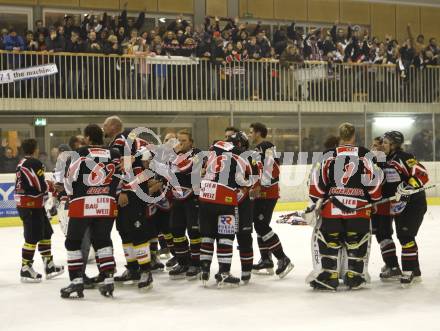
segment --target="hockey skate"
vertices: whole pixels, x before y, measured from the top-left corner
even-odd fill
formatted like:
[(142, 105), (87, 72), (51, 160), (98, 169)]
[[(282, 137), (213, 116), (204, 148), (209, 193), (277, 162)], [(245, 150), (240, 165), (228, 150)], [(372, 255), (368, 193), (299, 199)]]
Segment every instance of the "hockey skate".
[(356, 290), (364, 288), (367, 284), (367, 282), (365, 278), (360, 274), (352, 271), (347, 271), (344, 278), (344, 284), (351, 290)]
[(251, 278), (251, 272), (242, 272), (241, 277), (241, 281), (243, 285), (247, 285), (249, 282)]
[(153, 280), (152, 273), (149, 271), (143, 271), (142, 273), (141, 271), (140, 278), (138, 283), (138, 287), (141, 292), (146, 292), (151, 289), (152, 289), (153, 285)]
[[(83, 291), (84, 293), (84, 288), (83, 281), (81, 278), (77, 278), (72, 281), (73, 282), (66, 287), (65, 287), (60, 290), (61, 298), (72, 298), (70, 299), (79, 298), (83, 298), (84, 296)], [(70, 296), (75, 293), (76, 293), (76, 296)]]
[(167, 270), (171, 270), (174, 266), (176, 266), (178, 262), (176, 257), (174, 255), (172, 258), (167, 261), (165, 265)]
[(26, 283), (38, 283), (42, 281), (42, 275), (35, 271), (33, 268), (31, 263), (23, 265), (20, 271), (21, 282)]
[(339, 279), (338, 272), (328, 271), (322, 271), (316, 278), (310, 282), (310, 286), (315, 290), (326, 291), (336, 291), (339, 284)]
[(191, 281), (199, 279), (200, 277), (201, 270), (200, 267), (196, 266), (189, 266), (188, 270), (185, 275), (185, 278), (189, 281)]
[(278, 260), (277, 264), (277, 268), (275, 272), (279, 277), (281, 279), (285, 277), (294, 267), (290, 260), (287, 256), (284, 256), (282, 259)]
[(108, 273), (107, 275), (106, 273), (103, 283), (100, 283), (98, 286), (99, 291), (101, 294), (102, 295), (106, 297), (113, 297), (114, 287), (114, 278), (112, 273)]
[(240, 279), (236, 277), (235, 277), (229, 272), (225, 272), (221, 273), (216, 273), (215, 278), (217, 283), (217, 287), (221, 289), (221, 288), (232, 287), (238, 287), (240, 283)]
[(187, 265), (182, 265), (178, 264), (174, 266), (169, 272), (170, 279), (175, 280), (184, 279), (189, 268)]
[(202, 281), (202, 285), (205, 287), (207, 287), (207, 284), (209, 280), (210, 276), (210, 272), (208, 271), (202, 271), (200, 275), (200, 280)]
[(50, 279), (55, 278), (55, 277), (64, 273), (64, 266), (56, 266), (54, 263), (52, 255), (51, 257), (45, 258), (43, 260), (45, 268), (45, 273), (46, 279)]
[(258, 263), (258, 264), (252, 266), (252, 273), (260, 275), (273, 275), (274, 273), (273, 269), (274, 267), (273, 261), (270, 259), (260, 259)]
[(158, 271), (162, 272), (165, 268), (164, 264), (162, 263), (156, 254), (152, 254), (151, 257), (151, 269), (153, 272)]
[(117, 283), (122, 283), (122, 285), (127, 286), (132, 285), (139, 281), (140, 277), (139, 271), (127, 268), (123, 273), (121, 276), (118, 276), (114, 277), (114, 281)]
[(402, 274), (400, 278), (400, 283), (402, 288), (407, 288), (416, 283), (421, 282), (421, 275), (420, 270), (416, 270), (414, 271), (402, 271)]
[(385, 265), (381, 270), (381, 272), (379, 275), (380, 279), (383, 281), (395, 281), (400, 280), (402, 273), (399, 267), (390, 267)]

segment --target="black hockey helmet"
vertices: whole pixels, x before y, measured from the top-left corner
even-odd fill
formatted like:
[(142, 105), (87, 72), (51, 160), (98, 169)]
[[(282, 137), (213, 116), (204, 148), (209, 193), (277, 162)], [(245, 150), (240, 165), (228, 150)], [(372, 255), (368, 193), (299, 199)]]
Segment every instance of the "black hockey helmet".
[(235, 147), (239, 148), (240, 150), (245, 151), (249, 149), (249, 141), (247, 135), (242, 131), (238, 131), (231, 135), (227, 140), (229, 142), (233, 143)]
[(383, 135), (383, 139), (387, 139), (394, 144), (398, 146), (400, 146), (402, 145), (404, 141), (404, 137), (402, 133), (398, 131), (388, 131)]

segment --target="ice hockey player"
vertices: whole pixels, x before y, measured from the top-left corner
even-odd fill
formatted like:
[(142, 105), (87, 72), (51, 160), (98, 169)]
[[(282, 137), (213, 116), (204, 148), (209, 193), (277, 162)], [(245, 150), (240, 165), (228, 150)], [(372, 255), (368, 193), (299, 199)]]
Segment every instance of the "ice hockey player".
[(273, 275), (273, 269), (274, 265), (271, 257), (272, 253), (278, 260), (277, 268), (275, 272), (280, 278), (284, 278), (293, 268), (291, 261), (286, 255), (284, 251), (280, 240), (277, 234), (271, 229), (270, 224), (275, 206), (279, 197), (279, 183), (278, 185), (280, 171), (279, 164), (279, 159), (276, 154), (276, 147), (270, 142), (266, 140), (268, 131), (266, 126), (261, 123), (254, 123), (250, 125), (250, 139), (255, 146), (255, 151), (259, 154), (261, 166), (260, 192), (256, 195), (254, 203), (253, 218), (254, 227), (257, 234), (258, 245), (260, 250), (261, 258), (257, 265), (253, 265), (253, 272), (257, 274), (265, 274)]
[[(401, 272), (396, 253), (396, 246), (392, 238), (393, 232), (393, 218), (390, 213), (390, 203), (386, 202), (378, 205), (377, 207), (372, 210), (371, 220), (372, 224), (372, 230), (380, 247), (382, 258), (385, 264), (382, 269), (379, 275), (382, 280), (400, 280)], [(383, 150), (383, 137), (378, 137), (374, 138), (371, 151), (376, 154), (377, 161), (377, 165), (383, 169), (384, 173), (384, 181), (382, 189), (383, 198), (387, 198), (394, 195), (396, 188), (389, 190), (390, 184), (386, 184), (387, 180), (393, 181), (393, 175), (395, 170), (388, 168)], [(378, 153), (382, 153), (382, 156)]]
[[(236, 234), (241, 264), (241, 280), (243, 284), (248, 284), (250, 280), (251, 276), (253, 260), (253, 240), (252, 236), (253, 206), (253, 195), (252, 187), (240, 187), (237, 191), (238, 213), (238, 230)], [(249, 150), (249, 141), (245, 133), (240, 131), (234, 127), (229, 127), (225, 129), (225, 139), (233, 143), (241, 153), (245, 152)], [(247, 179), (249, 179), (252, 174), (259, 180), (259, 169), (256, 160), (252, 160), (252, 156), (250, 153), (247, 158), (251, 168), (250, 173), (246, 173)]]
[[(402, 274), (400, 281), (403, 287), (409, 286), (415, 281), (420, 280), (421, 274), (418, 255), (418, 247), (416, 241), (416, 237), (427, 209), (426, 195), (424, 191), (416, 193), (414, 190), (422, 188), (429, 180), (427, 172), (424, 166), (416, 160), (412, 154), (403, 151), (401, 147), (404, 141), (404, 137), (402, 133), (397, 131), (389, 131), (384, 134), (383, 139), (383, 149), (386, 155), (386, 165), (384, 170), (387, 180), (384, 189), (386, 196), (391, 196), (396, 195), (396, 201), (391, 203), (391, 214), (394, 218), (397, 236), (402, 248), (401, 254)], [(392, 273), (391, 270), (385, 270), (384, 273), (388, 272)], [(393, 255), (389, 255), (395, 257), (395, 249)]]
[[(200, 251), (201, 239), (199, 227), (199, 206), (198, 197), (194, 191), (191, 174), (195, 165), (202, 160), (196, 155), (200, 153), (200, 150), (194, 147), (191, 133), (187, 130), (182, 130), (177, 133), (178, 145), (173, 148), (176, 154), (175, 158), (171, 160), (170, 169), (175, 175), (179, 186), (173, 185), (172, 189), (173, 197), (173, 202), (171, 212), (171, 230), (173, 237), (174, 245), (174, 249), (178, 263), (169, 272), (170, 279), (180, 279), (195, 280), (199, 277), (200, 271)], [(186, 235), (186, 231), (188, 233), (189, 243)]]
[[(117, 226), (122, 239), (129, 241), (124, 246), (124, 250), (127, 260), (127, 270), (119, 277), (114, 280), (122, 282), (126, 285), (138, 283), (138, 287), (142, 292), (151, 289), (153, 280), (151, 272), (152, 270), (152, 261), (156, 262), (158, 257), (154, 256), (154, 261), (151, 252), (151, 240), (155, 237), (153, 221), (156, 210), (154, 203), (150, 201), (149, 184), (148, 180), (138, 180), (145, 169), (142, 162), (142, 151), (148, 148), (150, 144), (144, 140), (139, 138), (133, 133), (125, 133), (126, 144), (130, 150), (129, 156), (133, 157), (131, 165), (124, 167), (124, 179), (118, 199), (118, 208)], [(163, 264), (157, 262), (157, 269), (164, 269)]]
[(202, 272), (201, 279), (205, 287), (210, 277), (210, 269), (214, 251), (214, 243), (217, 242), (217, 257), (219, 264), (219, 270), (215, 277), (218, 287), (231, 286), (238, 286), (240, 282), (239, 278), (233, 276), (230, 271), (233, 253), (233, 243), (238, 225), (237, 213), (238, 199), (237, 191), (241, 188), (247, 188), (251, 187), (251, 181), (246, 180), (246, 169), (250, 168), (247, 160), (240, 157), (241, 151), (233, 144), (240, 141), (239, 137), (233, 138), (235, 134), (226, 141), (218, 141), (211, 146), (209, 156), (206, 165), (206, 171), (202, 179), (200, 191), (200, 229), (202, 236), (201, 265)]
[(339, 128), (339, 146), (326, 152), (320, 165), (315, 168), (310, 181), (309, 196), (315, 202), (320, 199), (324, 200), (320, 214), (322, 218), (317, 235), (321, 268), (310, 283), (313, 288), (319, 290), (336, 290), (339, 284), (339, 259), (342, 249), (346, 249), (348, 258), (346, 274), (342, 277), (349, 289), (360, 289), (366, 284), (366, 273), (370, 239), (370, 209), (354, 210), (367, 204), (371, 201), (381, 200), (381, 187), (383, 179), (383, 172), (373, 162), (374, 156), (368, 154), (368, 149), (361, 147), (355, 146), (355, 127), (349, 123), (342, 123)]
[(22, 264), (20, 275), (22, 282), (42, 282), (42, 275), (33, 270), (33, 262), (35, 251), (38, 244), (38, 250), (43, 260), (46, 279), (51, 279), (63, 273), (64, 269), (62, 266), (56, 266), (54, 263), (51, 248), (51, 239), (53, 231), (44, 207), (44, 200), (48, 192), (48, 184), (45, 179), (45, 173), (43, 164), (37, 158), (39, 151), (36, 139), (25, 139), (22, 144), (23, 151), (25, 155), (23, 159), (18, 163), (16, 171), (15, 198), (19, 215), (23, 223), (24, 231), (24, 238), (25, 242), (22, 249)]
[(114, 275), (115, 265), (112, 241), (110, 235), (117, 212), (116, 192), (120, 179), (114, 175), (119, 174), (120, 158), (119, 150), (103, 147), (103, 133), (101, 127), (95, 124), (90, 124), (84, 130), (85, 141), (87, 145), (78, 149), (76, 155), (71, 159), (65, 180), (65, 186), (69, 199), (69, 221), (65, 245), (67, 251), (69, 275), (71, 282), (69, 286), (61, 289), (61, 298), (68, 298), (75, 293), (82, 298), (84, 289), (82, 269), (85, 262), (82, 257), (81, 246), (85, 231), (90, 227), (92, 245), (96, 249), (96, 253), (99, 271), (103, 277), (103, 281), (99, 288), (100, 293), (105, 296), (112, 296), (114, 288)]

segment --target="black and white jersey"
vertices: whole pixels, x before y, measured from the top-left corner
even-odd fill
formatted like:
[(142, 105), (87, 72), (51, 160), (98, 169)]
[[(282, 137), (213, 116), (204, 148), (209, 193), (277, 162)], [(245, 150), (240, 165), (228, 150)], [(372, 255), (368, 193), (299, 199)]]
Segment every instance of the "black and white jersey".
[(117, 149), (95, 146), (86, 146), (80, 148), (75, 156), (71, 158), (67, 173), (65, 180), (65, 188), (69, 198), (69, 216), (75, 218), (94, 218), (98, 217), (113, 218), (117, 216), (116, 195), (117, 188), (120, 180), (119, 175), (120, 154)]
[(206, 166), (206, 172), (201, 182), (200, 196), (199, 197), (200, 201), (216, 204), (238, 206), (238, 189), (242, 187), (248, 187), (252, 186), (252, 181), (248, 179), (248, 175), (251, 171), (251, 166), (247, 159), (243, 159), (240, 155), (240, 151), (230, 142), (218, 141), (211, 147)]
[(32, 157), (24, 157), (18, 164), (16, 170), (15, 195), (15, 199), (17, 207), (26, 208), (44, 208), (44, 197), (47, 192), (48, 188), (45, 178), (45, 171), (44, 166), (41, 161)]

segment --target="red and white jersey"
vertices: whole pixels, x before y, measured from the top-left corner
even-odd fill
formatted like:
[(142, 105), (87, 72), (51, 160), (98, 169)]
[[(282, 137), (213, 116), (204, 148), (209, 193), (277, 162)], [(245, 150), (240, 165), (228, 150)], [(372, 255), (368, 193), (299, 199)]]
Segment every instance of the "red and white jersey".
[(375, 163), (374, 155), (370, 155), (368, 149), (362, 147), (347, 145), (343, 145), (327, 151), (324, 155), (321, 163), (315, 166), (312, 171), (309, 184), (309, 196), (314, 201), (322, 198), (324, 202), (321, 212), (322, 217), (327, 218), (370, 218), (370, 209), (361, 209), (363, 210), (348, 213), (337, 207), (342, 204), (342, 205), (352, 208), (358, 208), (367, 204), (372, 201), (379, 201), (382, 197), (381, 189), (383, 181), (383, 172)]
[(206, 173), (202, 180), (199, 199), (204, 202), (225, 205), (238, 205), (238, 190), (244, 187), (248, 188), (252, 185), (252, 181), (246, 178), (250, 170), (250, 165), (248, 161), (239, 156), (240, 152), (232, 143), (221, 141), (217, 141), (210, 149), (208, 160), (206, 164)]
[(120, 162), (120, 155), (117, 149), (95, 146), (86, 146), (79, 149), (76, 156), (71, 159), (69, 164), (65, 182), (66, 191), (69, 196), (69, 217), (76, 218), (113, 218), (117, 216), (116, 192), (120, 179), (116, 176), (120, 174), (119, 166)]
[(184, 200), (188, 198), (193, 195), (194, 191), (192, 180), (193, 169), (199, 167), (199, 162), (203, 162), (198, 155), (201, 151), (196, 148), (194, 148), (184, 153), (179, 153), (171, 160), (170, 165), (170, 169), (175, 175), (179, 184), (172, 187), (172, 191), (174, 199), (179, 200)]
[[(382, 189), (384, 198), (395, 196), (399, 184), (403, 182), (405, 185), (409, 185), (415, 188), (422, 188), (429, 180), (428, 174), (426, 169), (412, 154), (399, 150), (386, 157), (386, 162), (381, 164), (385, 177), (384, 185)], [(383, 215), (394, 215), (394, 202), (383, 204), (378, 206), (376, 214)], [(413, 203), (416, 199), (418, 197), (426, 199), (426, 195), (425, 192), (421, 192), (412, 197), (409, 203)]]
[(39, 160), (32, 157), (24, 157), (18, 164), (16, 170), (15, 194), (14, 196), (17, 207), (26, 208), (44, 208), (44, 197), (48, 190), (48, 186), (45, 177), (44, 165)]
[(256, 146), (255, 151), (259, 153), (260, 159), (259, 165), (260, 169), (260, 183), (261, 187), (260, 196), (255, 199), (279, 199), (279, 183), (280, 169), (279, 158), (277, 157), (276, 148), (270, 141), (264, 141)]

